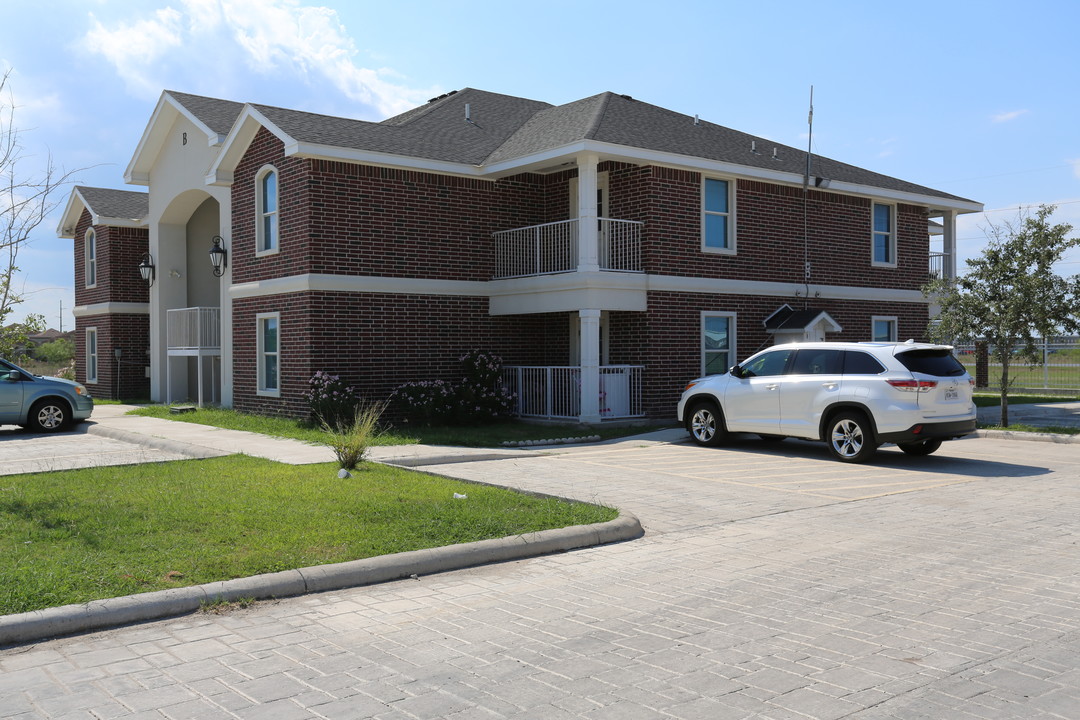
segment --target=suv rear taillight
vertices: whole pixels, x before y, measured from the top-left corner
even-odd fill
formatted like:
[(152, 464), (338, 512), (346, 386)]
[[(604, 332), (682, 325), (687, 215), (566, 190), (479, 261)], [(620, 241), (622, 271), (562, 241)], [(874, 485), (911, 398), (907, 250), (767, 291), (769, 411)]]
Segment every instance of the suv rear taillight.
[(899, 390), (907, 392), (916, 392), (920, 393), (929, 392), (937, 386), (937, 381), (919, 380), (910, 379), (912, 380), (887, 380), (886, 382), (893, 387)]

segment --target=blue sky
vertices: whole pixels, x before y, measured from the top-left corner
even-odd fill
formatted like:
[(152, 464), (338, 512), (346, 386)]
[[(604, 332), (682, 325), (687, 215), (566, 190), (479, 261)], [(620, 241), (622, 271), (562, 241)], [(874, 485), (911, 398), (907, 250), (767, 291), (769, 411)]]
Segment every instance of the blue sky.
[[(0, 34), (0, 68), (12, 68), (11, 84), (27, 154), (20, 170), (31, 174), (50, 151), (57, 165), (73, 169), (80, 184), (124, 189), (123, 173), (163, 88), (377, 121), (449, 90), (472, 87), (560, 104), (608, 90), (801, 148), (806, 146), (808, 91), (814, 86), (813, 152), (982, 202), (988, 213), (961, 217), (958, 233), (961, 259), (978, 254), (986, 239), (980, 226), (1014, 217), (1019, 207), (1056, 202), (1055, 221), (1080, 226), (1080, 56), (1075, 52), (1080, 6), (1075, 0), (858, 2), (596, 1), (495, 2), (251, 0), (3, 0)], [(19, 257), (26, 300), (13, 317), (40, 312), (52, 326), (73, 327), (73, 262), (70, 242), (54, 236), (62, 204)], [(1080, 252), (1058, 267), (1061, 274), (1080, 274)]]

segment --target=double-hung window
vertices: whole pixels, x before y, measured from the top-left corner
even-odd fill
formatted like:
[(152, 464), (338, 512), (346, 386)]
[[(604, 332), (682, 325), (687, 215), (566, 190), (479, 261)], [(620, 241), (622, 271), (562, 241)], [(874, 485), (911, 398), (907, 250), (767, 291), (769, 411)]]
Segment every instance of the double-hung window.
[(893, 317), (884, 317), (874, 316), (872, 319), (872, 341), (879, 342), (896, 342), (898, 337), (897, 328), (897, 318)]
[(872, 265), (894, 267), (896, 263), (895, 207), (890, 205), (876, 203), (872, 205)]
[(275, 397), (280, 397), (280, 316), (277, 312), (256, 315), (257, 329), (257, 395)]
[(262, 169), (257, 176), (256, 185), (257, 207), (257, 254), (264, 254), (277, 252), (279, 245), (279, 220), (278, 175), (274, 168), (269, 166)]
[(92, 228), (87, 231), (85, 238), (85, 287), (90, 288), (95, 287), (97, 283), (97, 258), (96, 233)]
[(87, 328), (85, 337), (86, 341), (86, 375), (85, 382), (88, 384), (98, 382), (98, 353), (97, 332), (97, 328)]
[(702, 313), (701, 324), (702, 375), (723, 374), (735, 363), (735, 314), (713, 313)]
[(733, 183), (727, 180), (714, 178), (704, 178), (702, 188), (702, 251), (709, 252), (735, 254), (734, 212), (732, 194)]

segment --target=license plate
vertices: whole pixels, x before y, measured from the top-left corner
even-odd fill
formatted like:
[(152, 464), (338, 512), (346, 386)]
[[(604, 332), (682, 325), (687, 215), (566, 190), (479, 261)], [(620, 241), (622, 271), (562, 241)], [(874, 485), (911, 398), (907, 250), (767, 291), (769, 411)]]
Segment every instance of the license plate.
[(959, 399), (959, 390), (956, 388), (946, 388), (944, 391), (944, 398), (946, 401), (957, 400)]

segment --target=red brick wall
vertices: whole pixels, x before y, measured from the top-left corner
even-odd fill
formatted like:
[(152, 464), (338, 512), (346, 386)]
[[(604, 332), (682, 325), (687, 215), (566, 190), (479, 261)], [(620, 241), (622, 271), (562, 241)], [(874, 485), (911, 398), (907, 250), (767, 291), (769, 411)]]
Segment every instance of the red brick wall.
[[(149, 315), (108, 314), (76, 318), (75, 344), (76, 348), (76, 380), (87, 385), (93, 398), (132, 400), (149, 398), (149, 380), (146, 376), (146, 369), (149, 365)], [(92, 327), (97, 329), (98, 365), (97, 383), (87, 383), (86, 368), (86, 329)], [(119, 365), (115, 356), (115, 349), (122, 350)]]
[[(745, 180), (736, 180), (736, 255), (701, 252), (701, 174), (668, 168), (626, 166), (609, 172), (609, 188), (612, 217), (645, 222), (643, 248), (644, 271), (657, 274), (800, 283), (804, 280), (804, 208), (802, 188)], [(806, 207), (806, 220), (809, 230), (808, 258), (812, 267), (811, 283), (918, 290), (927, 279), (928, 255), (927, 209), (903, 204), (897, 206), (897, 268), (871, 267), (870, 199), (811, 190)]]
[(138, 265), (148, 249), (148, 229), (119, 227), (100, 225), (94, 226), (97, 255), (97, 282), (94, 288), (86, 288), (86, 234), (90, 226), (91, 216), (88, 210), (84, 210), (75, 229), (74, 248), (75, 292), (77, 306), (108, 302), (149, 302), (149, 287), (139, 274)]
[[(545, 222), (548, 207), (545, 201), (552, 181), (539, 176), (523, 175), (492, 181), (339, 162), (284, 157), (282, 143), (265, 129), (258, 133), (237, 168), (232, 189), (233, 215), (233, 278), (236, 283), (309, 273), (431, 278), (459, 280), (490, 280), (495, 259), (492, 232)], [(255, 176), (268, 163), (278, 169), (280, 252), (255, 258)]]
[[(507, 365), (566, 364), (568, 355), (566, 315), (562, 313), (490, 317), (487, 298), (382, 294), (312, 292), (235, 300), (233, 307), (234, 381), (234, 405), (238, 410), (300, 417), (307, 414), (306, 392), (310, 377), (319, 370), (339, 375), (369, 399), (385, 399), (395, 387), (406, 382), (437, 379), (455, 380), (460, 377), (460, 356), (475, 348), (497, 353)], [(281, 398), (270, 398), (257, 396), (256, 315), (271, 312), (280, 312), (281, 351), (279, 355)]]

